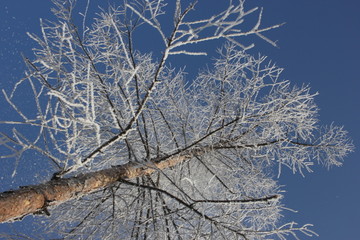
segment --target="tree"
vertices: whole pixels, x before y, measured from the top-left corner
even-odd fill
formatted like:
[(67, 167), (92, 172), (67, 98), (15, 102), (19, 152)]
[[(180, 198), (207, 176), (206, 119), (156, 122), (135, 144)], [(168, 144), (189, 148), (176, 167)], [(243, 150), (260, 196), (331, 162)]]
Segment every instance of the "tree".
[[(342, 159), (354, 148), (344, 129), (333, 125), (322, 127), (317, 125), (317, 108), (308, 86), (294, 87), (287, 81), (280, 79), (281, 69), (267, 61), (265, 56), (253, 57), (246, 52), (252, 45), (240, 44), (241, 37), (256, 35), (274, 45), (263, 33), (280, 25), (261, 28), (262, 13), (258, 13), (258, 20), (251, 26), (244, 24), (247, 16), (255, 13), (257, 9), (246, 10), (243, 1), (231, 2), (227, 9), (207, 19), (195, 20), (191, 14), (196, 6), (195, 2), (187, 6), (179, 0), (174, 5), (171, 30), (165, 12), (169, 7), (164, 0), (146, 0), (126, 2), (120, 7), (109, 7), (109, 11), (101, 11), (91, 26), (79, 30), (74, 23), (75, 0), (54, 0), (57, 21), (41, 22), (42, 36), (28, 35), (38, 43), (34, 60), (24, 59), (28, 67), (25, 78), (18, 82), (10, 94), (4, 93), (6, 100), (21, 117), (22, 121), (1, 121), (5, 124), (22, 126), (12, 130), (11, 134), (2, 133), (1, 144), (7, 151), (3, 157), (14, 157), (17, 163), (25, 152), (34, 151), (43, 155), (43, 160), (54, 168), (52, 179), (44, 183), (6, 192), (0, 195), (0, 221), (11, 221), (33, 213), (43, 213), (49, 228), (63, 233), (63, 238), (117, 239), (265, 239), (270, 236), (285, 240), (288, 235), (296, 236), (299, 231), (310, 236), (316, 234), (306, 225), (298, 227), (292, 222), (280, 225), (283, 193), (272, 175), (276, 166), (280, 175), (283, 165), (301, 174), (316, 162), (329, 166), (340, 166)], [(186, 80), (184, 70), (171, 67), (169, 61), (183, 54), (195, 58), (206, 53), (191, 46), (204, 44), (215, 40), (225, 40), (212, 67), (199, 73), (195, 80)], [(142, 31), (146, 26), (151, 27), (161, 38), (162, 51), (158, 60), (150, 53), (142, 53), (137, 46), (141, 40), (136, 39), (138, 31)], [(36, 111), (26, 114), (14, 100), (18, 89), (26, 83), (33, 92)]]

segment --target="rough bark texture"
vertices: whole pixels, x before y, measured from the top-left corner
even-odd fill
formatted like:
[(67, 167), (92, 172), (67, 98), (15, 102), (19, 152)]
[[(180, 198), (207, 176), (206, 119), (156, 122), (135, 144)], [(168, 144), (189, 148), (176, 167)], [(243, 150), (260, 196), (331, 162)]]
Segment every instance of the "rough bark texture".
[(52, 180), (43, 184), (22, 187), (17, 190), (0, 193), (0, 222), (12, 221), (21, 218), (26, 215), (41, 211), (45, 211), (48, 206), (56, 205), (73, 198), (78, 197), (108, 186), (122, 179), (133, 179), (145, 175), (149, 175), (156, 171), (174, 166), (177, 164), (190, 158), (192, 154), (182, 154), (157, 162), (152, 162), (146, 165), (141, 165), (132, 163), (116, 166), (111, 168), (88, 173), (73, 177), (57, 179)]

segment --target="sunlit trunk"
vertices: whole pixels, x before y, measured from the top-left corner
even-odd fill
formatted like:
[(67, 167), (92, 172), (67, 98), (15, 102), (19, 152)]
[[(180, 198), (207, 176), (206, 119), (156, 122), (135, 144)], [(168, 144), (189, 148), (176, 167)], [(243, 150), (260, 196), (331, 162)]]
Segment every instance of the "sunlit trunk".
[(179, 163), (190, 158), (192, 154), (184, 154), (171, 157), (161, 161), (144, 165), (129, 163), (123, 165), (115, 166), (111, 168), (88, 173), (68, 178), (54, 179), (43, 184), (22, 187), (17, 190), (4, 192), (0, 194), (0, 222), (13, 221), (21, 218), (26, 215), (38, 212), (47, 211), (46, 207), (60, 204), (61, 203), (69, 200), (95, 191), (108, 186), (122, 179), (131, 179), (146, 175), (149, 175), (156, 171), (174, 166)]

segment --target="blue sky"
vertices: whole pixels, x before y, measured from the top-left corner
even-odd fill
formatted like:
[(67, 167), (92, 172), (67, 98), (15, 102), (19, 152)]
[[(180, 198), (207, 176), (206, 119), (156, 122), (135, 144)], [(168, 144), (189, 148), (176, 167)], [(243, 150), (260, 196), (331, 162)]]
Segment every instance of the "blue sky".
[[(360, 142), (360, 96), (358, 92), (360, 88), (360, 26), (359, 1), (353, 0), (305, 0), (299, 1), (277, 0), (248, 0), (248, 6), (264, 6), (263, 21), (264, 26), (285, 22), (285, 26), (267, 33), (267, 37), (278, 41), (279, 48), (275, 48), (261, 40), (255, 39), (256, 47), (250, 51), (255, 54), (261, 53), (268, 56), (280, 66), (286, 68), (282, 76), (296, 84), (310, 84), (314, 92), (321, 94), (315, 99), (320, 109), (320, 119), (322, 124), (331, 124), (344, 125), (358, 147)], [(358, 239), (358, 233), (360, 214), (360, 206), (358, 202), (360, 198), (360, 173), (359, 154), (357, 150), (345, 159), (343, 168), (331, 168), (329, 172), (325, 167), (314, 167), (314, 173), (306, 174), (305, 178), (299, 175), (295, 175), (285, 170), (279, 180), (283, 188), (287, 191), (285, 201), (286, 206), (299, 211), (299, 213), (286, 215), (301, 223), (311, 223), (315, 225), (314, 230), (320, 234), (319, 240), (353, 240)], [(21, 59), (20, 52), (30, 57), (33, 44), (26, 35), (26, 31), (39, 33), (39, 18), (48, 18), (50, 14), (51, 1), (7, 0), (0, 0), (0, 88), (9, 90), (16, 81), (23, 76), (21, 72), (25, 69)], [(199, 15), (219, 7), (219, 0), (201, 0), (197, 8)], [(2, 172), (11, 169), (3, 160), (0, 164), (0, 190), (6, 189), (10, 183), (2, 179)], [(0, 99), (0, 115), (8, 114), (7, 105)], [(0, 225), (0, 233), (6, 229), (5, 225)], [(93, 8), (100, 0), (92, 0)], [(199, 64), (195, 62), (190, 64), (193, 68)], [(27, 181), (25, 176), (22, 181)]]

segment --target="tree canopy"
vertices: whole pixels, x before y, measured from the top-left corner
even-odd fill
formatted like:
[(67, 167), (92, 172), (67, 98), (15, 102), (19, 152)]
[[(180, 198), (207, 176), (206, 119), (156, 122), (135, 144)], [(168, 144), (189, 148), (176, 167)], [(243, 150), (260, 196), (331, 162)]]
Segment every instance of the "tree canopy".
[[(302, 233), (309, 236), (317, 235), (306, 225), (298, 227), (291, 221), (284, 223), (281, 212), (285, 209), (281, 202), (283, 193), (275, 178), (284, 167), (301, 174), (317, 162), (328, 167), (341, 165), (343, 158), (354, 148), (345, 130), (335, 125), (320, 126), (318, 122), (318, 109), (313, 99), (317, 94), (311, 92), (309, 86), (296, 86), (281, 78), (282, 70), (263, 56), (252, 56), (247, 52), (254, 44), (243, 44), (242, 39), (250, 35), (257, 36), (273, 45), (277, 45), (263, 33), (281, 25), (262, 27), (262, 9), (246, 9), (243, 1), (230, 1), (227, 8), (208, 18), (198, 19), (192, 15), (197, 4), (178, 0), (172, 4), (162, 0), (124, 1), (123, 5), (110, 7), (100, 11), (90, 26), (75, 25), (75, 0), (54, 0), (56, 21), (41, 21), (42, 36), (28, 35), (39, 44), (34, 51), (34, 59), (24, 58), (29, 70), (10, 93), (3, 92), (8, 104), (19, 114), (20, 121), (3, 120), (1, 124), (16, 125), (10, 133), (1, 133), (2, 157), (13, 157), (18, 164), (23, 164), (22, 155), (29, 151), (40, 153), (49, 167), (49, 182), (0, 194), (0, 214), (15, 207), (6, 204), (21, 195), (36, 194), (28, 198), (35, 204), (34, 197), (42, 197), (37, 208), (2, 221), (12, 220), (34, 213), (44, 213), (38, 218), (45, 221), (49, 231), (57, 231), (66, 239), (230, 239), (266, 239), (270, 237), (282, 239)], [(185, 70), (176, 64), (176, 58), (184, 54), (196, 59), (208, 53), (192, 46), (205, 45), (212, 41), (220, 41), (217, 57), (209, 68), (203, 69), (193, 79), (187, 79)], [(146, 40), (144, 35), (138, 35), (147, 26), (160, 36), (161, 41), (154, 43), (162, 50), (158, 53), (142, 52), (137, 45)], [(17, 91), (24, 86), (32, 92), (34, 111), (23, 111), (28, 107), (16, 102)], [(257, 15), (257, 20), (251, 27), (246, 18)]]

